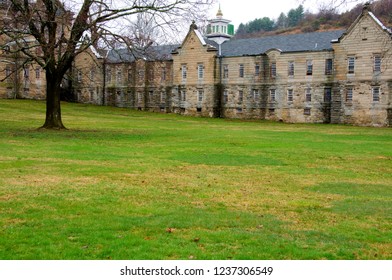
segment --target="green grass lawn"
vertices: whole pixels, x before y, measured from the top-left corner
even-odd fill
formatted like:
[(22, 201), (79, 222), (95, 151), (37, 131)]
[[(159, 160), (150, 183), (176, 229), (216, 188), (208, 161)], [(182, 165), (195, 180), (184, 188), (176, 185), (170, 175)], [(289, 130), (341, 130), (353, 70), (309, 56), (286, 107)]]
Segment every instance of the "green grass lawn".
[(44, 123), (45, 103), (36, 101), (0, 100), (0, 259), (280, 259), (392, 259), (392, 128), (374, 128), (328, 125), (285, 124), (272, 122), (198, 118), (185, 117), (171, 114), (155, 114), (116, 108), (63, 103), (63, 119), (68, 131), (54, 131), (36, 130)]

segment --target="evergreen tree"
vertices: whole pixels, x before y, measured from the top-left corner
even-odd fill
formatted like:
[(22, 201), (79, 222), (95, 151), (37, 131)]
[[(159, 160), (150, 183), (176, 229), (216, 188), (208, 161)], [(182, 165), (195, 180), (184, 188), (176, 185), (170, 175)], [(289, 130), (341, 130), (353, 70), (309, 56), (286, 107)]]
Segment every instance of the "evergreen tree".
[(288, 20), (288, 26), (290, 27), (294, 27), (296, 26), (303, 20), (304, 16), (304, 9), (302, 5), (301, 5), (296, 9), (292, 9), (289, 11), (287, 16)]
[(288, 19), (286, 15), (282, 12), (278, 18), (276, 22), (276, 28), (279, 29), (283, 29), (288, 27)]

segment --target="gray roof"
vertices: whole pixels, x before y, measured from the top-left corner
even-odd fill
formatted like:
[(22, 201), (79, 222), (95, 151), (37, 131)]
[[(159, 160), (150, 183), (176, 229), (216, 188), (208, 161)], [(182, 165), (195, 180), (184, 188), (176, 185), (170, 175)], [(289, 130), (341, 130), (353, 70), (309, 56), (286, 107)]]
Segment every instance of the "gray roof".
[(332, 40), (337, 39), (346, 31), (343, 30), (338, 30), (334, 31), (306, 33), (301, 34), (281, 35), (269, 36), (258, 38), (245, 39), (231, 40), (227, 41), (222, 44), (222, 55), (226, 57), (259, 55), (263, 54), (272, 49), (278, 49), (284, 52), (320, 51), (332, 49)]
[(171, 54), (173, 50), (179, 47), (179, 45), (163, 45), (159, 46), (151, 46), (145, 49), (134, 49), (132, 50), (128, 48), (109, 50), (107, 57), (107, 61), (110, 63), (126, 63), (133, 62), (138, 59), (143, 59), (148, 61), (159, 60), (171, 60), (172, 56)]
[[(243, 39), (232, 39), (227, 41), (222, 44), (222, 56), (227, 57), (261, 55), (272, 49), (278, 49), (283, 52), (293, 52), (316, 51), (332, 50), (332, 41), (340, 38), (346, 30), (336, 30), (334, 31), (306, 33), (301, 34), (279, 35), (269, 36), (257, 38)], [(110, 63), (125, 63), (133, 62), (137, 59), (144, 59), (149, 61), (158, 60), (171, 60), (173, 51), (180, 47), (180, 45), (163, 45), (159, 46), (151, 46), (143, 50), (139, 50), (121, 49), (109, 50), (106, 60)], [(218, 44), (211, 40), (205, 39), (206, 43), (218, 49)]]

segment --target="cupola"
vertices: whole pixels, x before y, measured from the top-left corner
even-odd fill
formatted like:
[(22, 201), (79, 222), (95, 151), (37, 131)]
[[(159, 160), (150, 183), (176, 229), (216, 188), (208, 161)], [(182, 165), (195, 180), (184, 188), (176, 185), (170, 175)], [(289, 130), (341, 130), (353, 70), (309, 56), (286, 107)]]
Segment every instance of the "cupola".
[(220, 6), (219, 4), (219, 9), (216, 15), (216, 18), (214, 19), (209, 20), (209, 23), (207, 27), (207, 32), (206, 36), (207, 38), (212, 40), (221, 45), (224, 41), (228, 40), (234, 36), (234, 25), (230, 24), (231, 21), (223, 18), (223, 14)]

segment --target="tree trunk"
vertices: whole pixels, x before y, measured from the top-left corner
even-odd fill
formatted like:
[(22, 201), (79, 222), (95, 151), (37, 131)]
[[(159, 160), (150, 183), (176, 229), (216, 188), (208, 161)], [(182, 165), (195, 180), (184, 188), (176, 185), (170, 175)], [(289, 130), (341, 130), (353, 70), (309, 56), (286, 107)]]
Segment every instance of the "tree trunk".
[(46, 119), (44, 125), (40, 128), (49, 129), (66, 129), (62, 122), (61, 113), (60, 95), (61, 91), (61, 86), (60, 88), (61, 80), (55, 75), (51, 75), (48, 70), (46, 73), (47, 82), (46, 91), (47, 91), (46, 98)]

